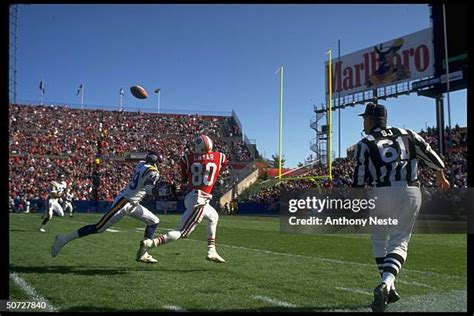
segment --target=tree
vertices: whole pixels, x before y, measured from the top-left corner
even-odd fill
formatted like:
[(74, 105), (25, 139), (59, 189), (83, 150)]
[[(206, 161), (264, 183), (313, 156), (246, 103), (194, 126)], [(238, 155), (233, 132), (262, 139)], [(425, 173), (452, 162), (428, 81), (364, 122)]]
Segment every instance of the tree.
[[(272, 154), (272, 159), (274, 159), (270, 162), (272, 167), (273, 168), (279, 168), (279, 156), (278, 154), (274, 154), (273, 156)], [(284, 165), (285, 160), (282, 156), (281, 163), (282, 168)]]

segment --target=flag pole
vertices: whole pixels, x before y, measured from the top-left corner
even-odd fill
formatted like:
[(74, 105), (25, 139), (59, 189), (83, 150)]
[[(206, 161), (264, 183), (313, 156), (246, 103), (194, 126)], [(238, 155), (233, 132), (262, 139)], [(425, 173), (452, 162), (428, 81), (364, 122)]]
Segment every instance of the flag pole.
[(123, 109), (123, 89), (122, 87), (119, 91), (120, 97), (120, 106), (119, 111), (122, 111)]
[(161, 92), (161, 88), (156, 88), (154, 91), (154, 93), (157, 93), (158, 107), (157, 113), (160, 113), (160, 106)]
[(86, 85), (82, 84), (81, 93), (81, 109), (83, 109), (84, 92), (84, 90), (85, 86)]
[(43, 98), (45, 91), (44, 87), (44, 83), (42, 79), (40, 82), (40, 87), (39, 85), (41, 97), (40, 98), (40, 104), (42, 107), (43, 103)]
[(160, 106), (161, 92), (161, 88), (158, 93), (158, 113), (160, 113)]

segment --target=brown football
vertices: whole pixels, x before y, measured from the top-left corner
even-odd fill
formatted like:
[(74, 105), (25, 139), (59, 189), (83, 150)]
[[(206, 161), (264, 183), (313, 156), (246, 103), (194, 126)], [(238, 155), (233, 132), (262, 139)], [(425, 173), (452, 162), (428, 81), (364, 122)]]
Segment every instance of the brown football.
[(134, 85), (136, 86), (132, 86), (130, 89), (132, 95), (139, 99), (144, 99), (148, 97), (148, 94), (146, 90), (142, 87), (138, 85)]

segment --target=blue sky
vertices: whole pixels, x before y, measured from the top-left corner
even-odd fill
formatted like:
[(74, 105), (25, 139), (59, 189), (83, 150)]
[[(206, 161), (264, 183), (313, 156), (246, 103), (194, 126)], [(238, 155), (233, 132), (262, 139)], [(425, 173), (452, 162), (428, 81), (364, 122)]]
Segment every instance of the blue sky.
[[(183, 5), (21, 5), (19, 9), (17, 83), (17, 102), (40, 101), (39, 82), (44, 79), (46, 91), (44, 101), (73, 104), (81, 102), (75, 91), (82, 82), (85, 86), (84, 103), (119, 108), (119, 88), (125, 88), (124, 105), (131, 109), (156, 107), (158, 102), (153, 90), (161, 87), (161, 109), (173, 110), (236, 112), (249, 139), (256, 140), (258, 150), (268, 157), (278, 152), (279, 76), (275, 72), (280, 64), (284, 65), (284, 96), (283, 151), (288, 166), (292, 167), (310, 155), (309, 142), (315, 136), (308, 123), (313, 115), (313, 104), (320, 105), (324, 100), (324, 64), (329, 48), (337, 55), (337, 40), (341, 39), (341, 56), (429, 27), (429, 8), (427, 4), (379, 5), (340, 4), (336, 5), (307, 4), (289, 5)], [(384, 101), (389, 111), (389, 124), (419, 130), (427, 125), (435, 126), (435, 105), (432, 99), (410, 95)], [(344, 157), (346, 148), (359, 140), (363, 121), (356, 115), (364, 110), (363, 104), (341, 111), (341, 149)], [(466, 90), (450, 94), (452, 124), (466, 125)], [(136, 83), (146, 88), (151, 96), (145, 100), (137, 100), (130, 95), (128, 88)], [(334, 118), (334, 150), (338, 153), (337, 113)]]

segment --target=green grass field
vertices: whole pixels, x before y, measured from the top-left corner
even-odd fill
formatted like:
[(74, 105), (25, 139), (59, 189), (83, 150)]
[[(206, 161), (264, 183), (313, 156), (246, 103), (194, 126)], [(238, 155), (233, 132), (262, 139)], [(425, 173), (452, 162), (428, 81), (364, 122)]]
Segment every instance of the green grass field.
[[(279, 218), (262, 217), (220, 216), (217, 238), (217, 250), (227, 262), (222, 264), (206, 261), (206, 224), (205, 219), (188, 238), (153, 249), (149, 252), (160, 261), (154, 265), (135, 262), (135, 255), (143, 235), (144, 224), (128, 216), (112, 227), (113, 231), (78, 239), (65, 246), (56, 258), (51, 257), (50, 248), (57, 233), (64, 233), (97, 221), (101, 214), (78, 214), (73, 217), (55, 218), (49, 222), (46, 234), (38, 231), (41, 220), (39, 214), (10, 214), (10, 290), (11, 300), (47, 299), (50, 309), (61, 311), (328, 311), (370, 311), (373, 289), (379, 282), (378, 271), (371, 255), (369, 235), (312, 235), (279, 233)], [(402, 297), (400, 301), (390, 305), (388, 311), (466, 311), (466, 235), (412, 235), (407, 261), (397, 279), (397, 288)], [(160, 215), (159, 233), (175, 227), (179, 220), (177, 215)]]

